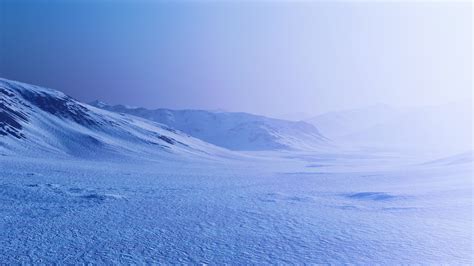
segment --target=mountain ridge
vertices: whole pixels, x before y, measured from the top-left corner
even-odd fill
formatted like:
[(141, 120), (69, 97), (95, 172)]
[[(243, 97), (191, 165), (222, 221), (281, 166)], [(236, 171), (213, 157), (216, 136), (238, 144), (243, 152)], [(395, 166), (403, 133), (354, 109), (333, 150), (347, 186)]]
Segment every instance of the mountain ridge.
[(123, 105), (109, 105), (100, 101), (94, 101), (89, 104), (110, 111), (129, 114), (164, 124), (207, 142), (232, 150), (262, 150), (285, 149), (320, 149), (330, 146), (330, 141), (319, 132), (317, 128), (310, 124), (303, 121), (290, 121), (251, 114), (243, 112), (231, 112), (188, 109), (180, 110), (176, 110), (164, 108), (150, 109), (139, 107), (131, 107)]
[(397, 108), (386, 105), (376, 105), (363, 108), (338, 111), (328, 113), (314, 117), (307, 121), (321, 129), (324, 134), (342, 144), (370, 147), (377, 147), (404, 152), (454, 153), (473, 148), (472, 137), (472, 104), (468, 101), (460, 101), (458, 102), (428, 106)]
[(82, 103), (59, 91), (0, 78), (0, 148), (13, 154), (36, 155), (41, 154), (70, 155), (78, 157), (96, 158), (103, 157), (114, 157), (118, 155), (128, 155), (139, 158), (144, 155), (153, 155), (157, 158), (175, 155), (194, 156), (207, 156), (214, 153), (219, 154), (229, 153), (224, 149), (204, 142), (161, 124), (132, 116), (114, 113)]

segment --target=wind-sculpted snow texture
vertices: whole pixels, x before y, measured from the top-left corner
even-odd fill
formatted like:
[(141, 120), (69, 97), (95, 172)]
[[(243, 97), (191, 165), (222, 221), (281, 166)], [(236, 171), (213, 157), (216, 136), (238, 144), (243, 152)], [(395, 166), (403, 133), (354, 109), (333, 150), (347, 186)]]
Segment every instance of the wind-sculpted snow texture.
[[(352, 159), (341, 155), (297, 155), (293, 159), (281, 158), (279, 154), (274, 154), (271, 160), (255, 157), (246, 161), (202, 163), (184, 162), (99, 162), (79, 160), (63, 161), (0, 156), (0, 262), (8, 264), (136, 264), (153, 263), (176, 264), (313, 264), (472, 264), (472, 163), (446, 167), (406, 163), (393, 158)], [(372, 165), (385, 165), (384, 169), (372, 169)], [(307, 167), (316, 164), (325, 166)]]

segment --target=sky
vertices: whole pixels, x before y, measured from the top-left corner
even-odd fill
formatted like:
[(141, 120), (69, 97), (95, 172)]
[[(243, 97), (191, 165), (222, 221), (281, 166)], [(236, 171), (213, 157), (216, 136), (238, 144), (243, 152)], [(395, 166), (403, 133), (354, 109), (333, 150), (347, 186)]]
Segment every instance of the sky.
[(203, 109), (241, 111), (278, 117), (311, 115), (336, 110), (354, 108), (380, 103), (398, 106), (429, 105), (472, 99), (472, 7), (470, 2), (348, 1), (329, 2), (319, 1), (93, 1), (44, 1), (2, 0), (0, 4), (0, 77), (54, 88), (85, 102), (99, 99), (112, 104), (124, 104), (150, 108)]

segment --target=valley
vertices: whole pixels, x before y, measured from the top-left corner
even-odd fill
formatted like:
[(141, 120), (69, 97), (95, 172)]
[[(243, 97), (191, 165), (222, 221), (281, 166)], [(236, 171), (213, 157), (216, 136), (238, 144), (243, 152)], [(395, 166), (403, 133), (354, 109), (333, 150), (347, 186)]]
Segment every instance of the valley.
[[(118, 112), (83, 104), (57, 91), (1, 79), (0, 152), (0, 262), (7, 264), (261, 264), (349, 264), (355, 261), (361, 264), (412, 264), (421, 262), (431, 264), (469, 264), (472, 260), (472, 187), (473, 155), (467, 144), (464, 151), (436, 156), (431, 153), (402, 153), (391, 149), (345, 146), (321, 134), (316, 127), (304, 122), (298, 123), (246, 114), (179, 111), (155, 111), (168, 114), (167, 120), (149, 119), (129, 110)], [(220, 146), (220, 140), (230, 144)]]

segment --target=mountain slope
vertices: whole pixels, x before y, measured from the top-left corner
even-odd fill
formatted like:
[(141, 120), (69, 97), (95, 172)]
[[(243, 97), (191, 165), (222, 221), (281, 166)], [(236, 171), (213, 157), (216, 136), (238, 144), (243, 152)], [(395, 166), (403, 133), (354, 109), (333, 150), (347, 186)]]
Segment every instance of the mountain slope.
[(170, 126), (195, 137), (218, 146), (224, 147), (233, 150), (263, 150), (292, 149), (311, 150), (323, 148), (328, 146), (328, 139), (322, 136), (315, 127), (305, 122), (296, 122), (270, 118), (246, 113), (219, 112), (199, 110), (180, 110), (160, 109), (150, 110), (143, 108), (134, 108), (121, 105), (112, 106), (97, 101), (90, 104), (103, 109), (120, 113), (125, 113), (144, 118)]
[(363, 108), (343, 110), (325, 113), (305, 120), (307, 122), (314, 125), (320, 130), (322, 134), (332, 139), (338, 139), (346, 135), (361, 131), (393, 118), (399, 115), (399, 111), (387, 105), (382, 104), (378, 104)]
[(227, 151), (160, 124), (133, 116), (122, 115), (100, 109), (81, 103), (58, 91), (4, 79), (0, 79), (0, 148), (3, 153), (19, 154), (35, 156), (42, 153), (69, 155), (80, 157), (94, 158), (116, 156), (130, 156), (135, 157), (152, 155), (156, 158), (162, 157), (190, 155), (195, 156), (206, 156), (210, 154), (225, 154)]
[(470, 164), (474, 163), (474, 150), (469, 151), (441, 158), (424, 163), (424, 165), (431, 165), (444, 166), (455, 165), (466, 164)]
[(473, 148), (472, 138), (473, 134), (472, 129), (473, 121), (472, 104), (467, 101), (435, 106), (419, 107), (400, 109), (380, 105), (366, 108), (323, 114), (308, 121), (323, 129), (324, 133), (340, 142), (394, 150), (451, 153), (458, 153)]

